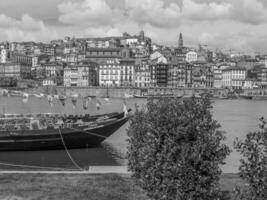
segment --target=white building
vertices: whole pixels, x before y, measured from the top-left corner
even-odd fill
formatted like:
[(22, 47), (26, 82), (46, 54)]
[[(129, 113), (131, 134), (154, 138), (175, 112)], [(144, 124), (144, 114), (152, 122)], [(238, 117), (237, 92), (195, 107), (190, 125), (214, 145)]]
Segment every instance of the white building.
[(45, 79), (44, 81), (43, 79), (42, 85), (45, 86), (55, 86), (56, 84), (54, 80), (52, 79)]
[(130, 86), (134, 86), (135, 80), (135, 68), (134, 70), (135, 61), (130, 59), (122, 59), (121, 61), (120, 59), (121, 77), (120, 82), (120, 86), (124, 86), (128, 87)]
[(46, 76), (47, 77), (53, 77), (53, 78), (57, 76), (60, 72), (61, 71), (63, 70), (63, 65), (59, 63), (45, 63), (40, 66), (44, 69)]
[(167, 64), (168, 63), (167, 58), (160, 53), (160, 52), (157, 51), (153, 53), (150, 55), (150, 60), (155, 62), (158, 63), (162, 63)]
[(231, 66), (224, 64), (216, 66), (214, 66), (212, 67), (214, 78), (214, 87), (217, 88), (222, 88), (223, 86), (223, 78), (222, 71), (227, 68)]
[(99, 69), (99, 85), (102, 86), (117, 86), (117, 87), (121, 85), (121, 69), (120, 62), (117, 60), (108, 60), (106, 63), (100, 64)]
[(222, 71), (222, 83), (223, 87), (225, 87), (235, 89), (241, 89), (243, 86), (245, 82), (246, 78), (246, 70), (245, 68), (237, 67), (229, 67), (223, 70)]
[(8, 53), (6, 49), (1, 49), (0, 52), (0, 57), (1, 55), (0, 59), (0, 63), (6, 63), (7, 61)]
[(256, 86), (253, 80), (246, 80), (243, 85), (242, 89), (252, 89)]
[(69, 87), (77, 86), (80, 87), (84, 87), (89, 86), (89, 68), (87, 67), (75, 66), (71, 67), (73, 66), (69, 67), (65, 67), (64, 70), (64, 86)]
[(45, 70), (47, 78), (48, 77), (55, 77), (56, 75), (56, 66), (54, 65), (44, 65)]
[(150, 66), (147, 64), (140, 64), (135, 67), (135, 87), (149, 87), (150, 85), (151, 79), (151, 75)]
[(135, 76), (134, 67), (134, 62), (131, 60), (122, 60), (120, 61), (116, 59), (114, 60), (108, 60), (107, 62), (100, 64), (99, 69), (99, 85), (102, 86), (118, 87), (123, 86), (133, 86), (135, 81), (134, 74)]
[(198, 54), (197, 53), (193, 51), (188, 51), (190, 52), (186, 53), (186, 57), (185, 60), (190, 63), (191, 62), (196, 62), (198, 59)]
[(266, 69), (267, 67), (267, 58), (264, 58), (259, 61), (260, 64), (264, 64)]
[(137, 44), (138, 42), (138, 38), (133, 38), (135, 37), (131, 38), (127, 38), (125, 41), (127, 45)]

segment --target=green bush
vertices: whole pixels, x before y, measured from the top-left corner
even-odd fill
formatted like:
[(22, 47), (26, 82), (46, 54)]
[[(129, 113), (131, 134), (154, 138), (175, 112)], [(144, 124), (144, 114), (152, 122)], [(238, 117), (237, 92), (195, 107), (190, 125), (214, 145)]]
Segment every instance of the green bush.
[(239, 168), (239, 176), (243, 179), (248, 183), (248, 187), (244, 189), (237, 188), (237, 195), (236, 199), (247, 200), (267, 200), (267, 132), (265, 128), (265, 123), (266, 125), (265, 119), (261, 118), (260, 130), (258, 131), (252, 132), (247, 135), (244, 141), (236, 139), (234, 145), (236, 150), (242, 154), (243, 158), (239, 161), (241, 161), (241, 165)]
[(223, 133), (217, 130), (220, 126), (216, 121), (212, 119), (210, 100), (206, 98), (202, 99), (193, 98), (186, 100), (172, 99), (148, 100), (146, 107), (139, 108), (137, 107), (134, 115), (130, 122), (130, 126), (128, 130), (129, 139), (128, 156), (128, 160), (129, 170), (133, 172), (133, 176), (137, 182), (147, 193), (149, 197), (153, 199), (182, 200), (211, 200), (220, 199), (220, 191), (218, 186), (218, 182), (221, 171), (219, 165), (224, 164), (223, 161), (230, 152), (229, 148), (221, 142), (225, 139)]

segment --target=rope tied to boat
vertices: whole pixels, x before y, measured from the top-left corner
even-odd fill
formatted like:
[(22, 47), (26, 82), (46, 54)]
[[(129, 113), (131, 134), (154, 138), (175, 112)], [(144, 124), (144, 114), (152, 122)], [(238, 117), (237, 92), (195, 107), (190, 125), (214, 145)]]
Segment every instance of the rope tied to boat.
[(76, 168), (80, 170), (80, 171), (84, 171), (84, 169), (78, 165), (78, 164), (72, 157), (68, 150), (63, 137), (62, 133), (60, 129), (60, 127), (58, 127), (59, 132), (62, 142), (62, 143), (67, 154), (69, 158)]

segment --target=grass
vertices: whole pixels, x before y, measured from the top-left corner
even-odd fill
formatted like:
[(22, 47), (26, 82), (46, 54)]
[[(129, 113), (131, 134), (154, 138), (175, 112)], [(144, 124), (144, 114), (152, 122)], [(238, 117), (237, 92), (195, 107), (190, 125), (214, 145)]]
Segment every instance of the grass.
[[(25, 199), (29, 200), (38, 199), (51, 200), (55, 199), (58, 200), (62, 199), (67, 200), (77, 199), (82, 200), (82, 199), (95, 200), (148, 200), (144, 192), (139, 187), (135, 186), (132, 179), (128, 176), (111, 174), (107, 175), (55, 175), (33, 174), (2, 174), (0, 177), (0, 199), (16, 199), (20, 200)], [(230, 191), (237, 184), (242, 186), (243, 182), (234, 174), (224, 174), (222, 177), (220, 182), (222, 189)]]
[(132, 180), (129, 177), (117, 175), (64, 175), (22, 174), (16, 174), (10, 175), (0, 175), (0, 199), (14, 198), (32, 200), (30, 199), (58, 200), (62, 199), (67, 200), (79, 199), (80, 200), (84, 199), (91, 200), (136, 200), (134, 199), (143, 200), (147, 200), (147, 199), (143, 191), (134, 185)]

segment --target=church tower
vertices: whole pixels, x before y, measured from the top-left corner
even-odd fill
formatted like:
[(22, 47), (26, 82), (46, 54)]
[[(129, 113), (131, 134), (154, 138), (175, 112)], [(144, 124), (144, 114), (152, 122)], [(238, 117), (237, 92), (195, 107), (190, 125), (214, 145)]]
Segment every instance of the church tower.
[(179, 45), (178, 43), (179, 48), (182, 48), (183, 46), (183, 37), (182, 33), (180, 33), (179, 38)]
[(145, 34), (143, 30), (141, 32), (140, 30), (139, 37), (140, 41), (144, 41), (145, 39)]

